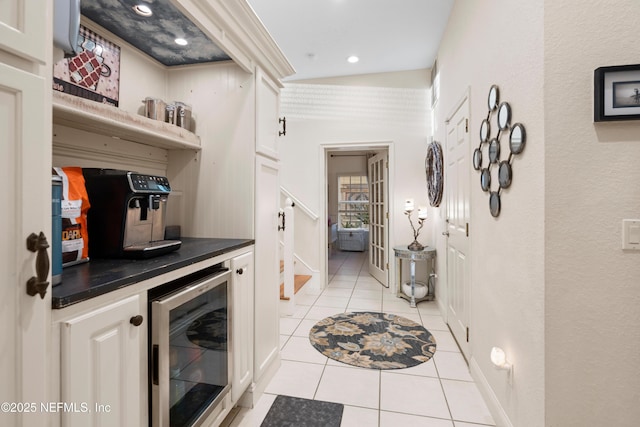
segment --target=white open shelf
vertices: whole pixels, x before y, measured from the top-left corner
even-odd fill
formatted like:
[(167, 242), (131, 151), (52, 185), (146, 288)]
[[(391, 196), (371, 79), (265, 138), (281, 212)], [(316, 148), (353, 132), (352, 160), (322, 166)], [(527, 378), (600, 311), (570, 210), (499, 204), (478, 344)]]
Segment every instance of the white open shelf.
[(199, 136), (183, 128), (170, 124), (128, 112), (113, 106), (67, 94), (61, 92), (53, 91), (53, 123), (107, 136), (131, 141), (166, 149), (187, 149), (200, 150), (201, 145)]

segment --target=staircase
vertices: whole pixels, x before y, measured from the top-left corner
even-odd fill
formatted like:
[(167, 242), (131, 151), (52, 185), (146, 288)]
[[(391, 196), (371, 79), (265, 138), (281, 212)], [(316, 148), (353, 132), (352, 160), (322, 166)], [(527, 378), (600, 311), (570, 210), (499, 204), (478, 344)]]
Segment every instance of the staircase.
[[(312, 275), (304, 275), (294, 274), (294, 295), (298, 293), (307, 282), (311, 279)], [(282, 282), (280, 286), (280, 300), (287, 301), (291, 299), (284, 295), (284, 282)], [(284, 269), (284, 261), (280, 261), (280, 272), (282, 276)]]

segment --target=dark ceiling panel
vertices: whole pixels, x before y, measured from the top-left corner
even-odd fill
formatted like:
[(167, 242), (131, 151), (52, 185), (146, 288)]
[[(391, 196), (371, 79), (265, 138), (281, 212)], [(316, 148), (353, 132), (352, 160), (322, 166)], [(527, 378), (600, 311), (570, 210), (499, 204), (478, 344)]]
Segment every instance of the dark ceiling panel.
[[(194, 24), (172, 5), (169, 0), (82, 0), (81, 5), (81, 11), (83, 15), (163, 64), (169, 66), (221, 61), (231, 59)], [(147, 4), (152, 10), (154, 14), (150, 17), (141, 17), (134, 12), (133, 7), (137, 4)], [(188, 45), (180, 46), (173, 41), (179, 37), (188, 40)]]

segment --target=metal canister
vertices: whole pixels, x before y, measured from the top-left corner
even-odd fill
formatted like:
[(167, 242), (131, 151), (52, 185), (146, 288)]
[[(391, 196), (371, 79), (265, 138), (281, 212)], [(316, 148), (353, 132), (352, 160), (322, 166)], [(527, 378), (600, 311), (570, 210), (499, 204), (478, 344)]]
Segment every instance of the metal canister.
[(175, 104), (167, 104), (165, 108), (165, 122), (172, 124), (175, 124), (175, 118), (176, 108)]
[(190, 130), (191, 124), (191, 118), (192, 110), (190, 105), (180, 102), (176, 101), (175, 104), (176, 109), (175, 114), (175, 123), (176, 125), (185, 129)]
[(142, 101), (145, 105), (145, 116), (152, 119), (156, 120), (165, 121), (165, 115), (166, 103), (161, 99), (151, 97), (147, 97)]
[(61, 283), (62, 273), (62, 228), (61, 203), (63, 187), (62, 178), (59, 176), (52, 176), (52, 236), (51, 240), (52, 254), (52, 285), (56, 285)]

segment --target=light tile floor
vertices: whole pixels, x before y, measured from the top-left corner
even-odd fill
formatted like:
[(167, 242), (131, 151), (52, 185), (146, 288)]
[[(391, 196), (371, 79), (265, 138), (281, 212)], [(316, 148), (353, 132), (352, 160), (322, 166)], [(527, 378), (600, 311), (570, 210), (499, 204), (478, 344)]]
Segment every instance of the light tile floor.
[[(296, 299), (297, 309), (292, 316), (281, 318), (281, 367), (267, 387), (254, 409), (241, 409), (228, 424), (234, 427), (258, 427), (278, 394), (341, 403), (345, 405), (342, 422), (342, 427), (461, 427), (494, 426), (494, 421), (469, 373), (468, 368), (452, 336), (442, 318), (435, 302), (420, 302), (416, 308), (411, 308), (408, 302), (393, 295), (367, 273), (367, 252), (334, 252), (329, 260), (330, 281), (326, 289), (317, 295), (310, 291)], [(329, 359), (313, 348), (308, 339), (309, 330), (317, 321), (342, 311), (368, 311), (388, 312), (408, 318), (425, 326), (436, 338), (437, 350), (432, 360), (410, 368), (398, 370), (377, 370), (354, 367)]]

